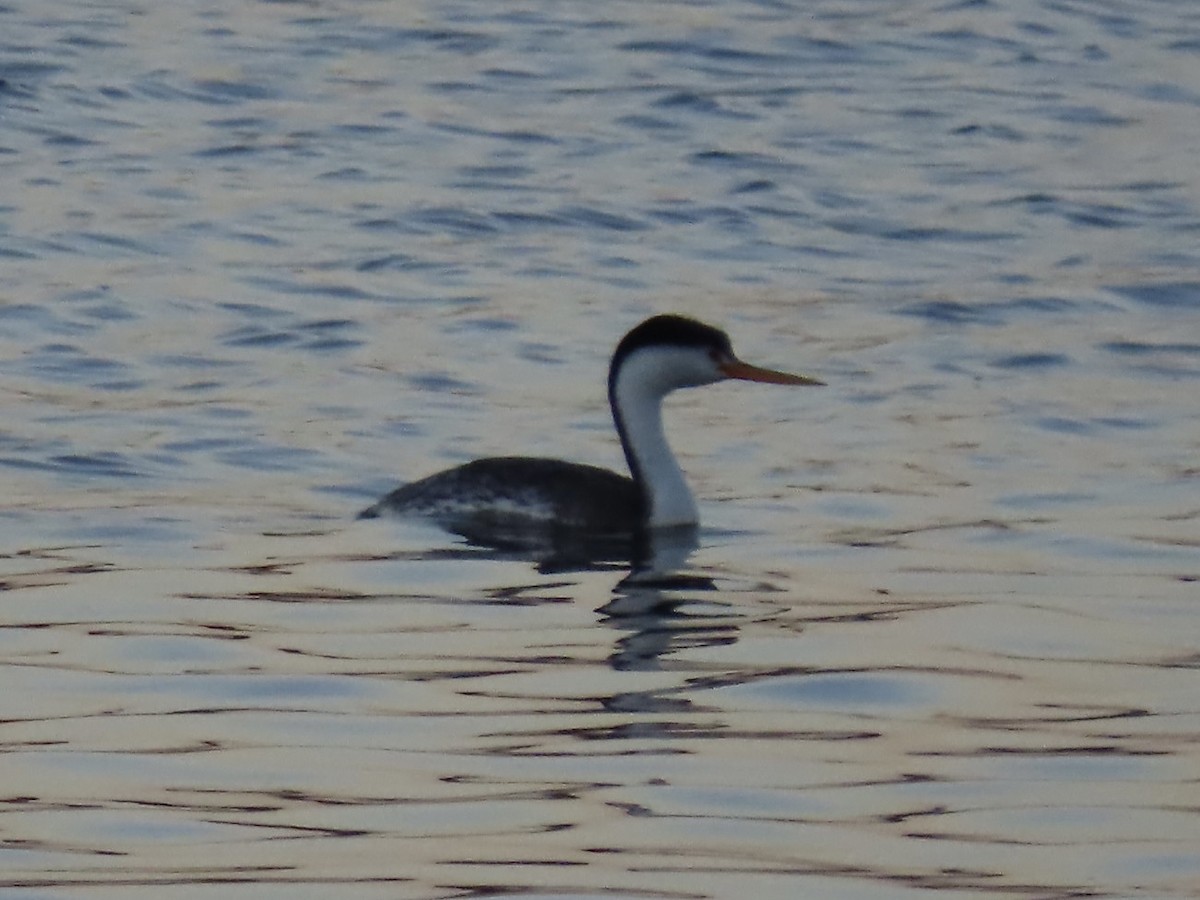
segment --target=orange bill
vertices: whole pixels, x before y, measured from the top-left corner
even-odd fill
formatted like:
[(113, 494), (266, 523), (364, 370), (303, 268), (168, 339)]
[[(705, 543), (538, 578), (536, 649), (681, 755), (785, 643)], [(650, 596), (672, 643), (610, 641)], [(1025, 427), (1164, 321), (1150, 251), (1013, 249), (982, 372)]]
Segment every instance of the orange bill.
[(739, 360), (730, 360), (720, 363), (719, 367), (722, 373), (729, 378), (766, 383), (789, 385), (823, 386), (825, 383), (815, 378), (803, 376), (762, 368), (745, 363)]

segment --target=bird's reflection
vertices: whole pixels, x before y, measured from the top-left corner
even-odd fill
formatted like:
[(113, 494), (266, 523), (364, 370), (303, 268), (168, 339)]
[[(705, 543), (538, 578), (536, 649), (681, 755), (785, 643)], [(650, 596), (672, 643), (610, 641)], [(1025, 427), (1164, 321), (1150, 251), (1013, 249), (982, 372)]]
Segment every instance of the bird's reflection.
[(665, 588), (688, 586), (712, 590), (715, 586), (710, 578), (692, 575), (687, 572), (688, 563), (699, 542), (698, 528), (692, 525), (643, 532), (634, 539), (630, 563), (630, 573), (622, 582), (621, 587), (630, 588), (636, 586)]
[(457, 518), (439, 523), (448, 531), (465, 539), (468, 545), (498, 559), (527, 560), (541, 573), (546, 574), (603, 570), (635, 566), (639, 555), (639, 537), (626, 535), (595, 535), (507, 519), (473, 516)]
[[(687, 575), (684, 571), (689, 557), (698, 545), (698, 528), (693, 525), (639, 532), (632, 535), (596, 535), (578, 531), (491, 517), (472, 516), (440, 522), (447, 531), (465, 539), (469, 546), (498, 559), (528, 560), (541, 574), (629, 569), (624, 582), (651, 585), (686, 585), (712, 588), (711, 580)], [(465, 555), (454, 550), (441, 556)]]
[[(630, 537), (597, 537), (564, 530), (541, 528), (514, 528), (510, 521), (497, 528), (494, 520), (459, 520), (448, 529), (465, 538), (474, 549), (502, 559), (521, 559), (533, 563), (541, 574), (628, 570), (627, 574), (614, 586), (611, 599), (597, 610), (607, 625), (619, 632), (609, 662), (614, 669), (628, 671), (661, 668), (663, 657), (681, 649), (732, 644), (738, 639), (739, 619), (719, 597), (719, 589), (711, 576), (690, 569), (690, 559), (698, 544), (698, 529), (694, 526), (649, 530)], [(461, 551), (450, 551), (448, 555), (466, 555)]]
[[(711, 609), (715, 598), (702, 596), (717, 591), (713, 578), (688, 571), (690, 556), (697, 546), (697, 528), (657, 530), (642, 537), (629, 574), (614, 588), (612, 600), (598, 610), (612, 628), (622, 633), (615, 643), (609, 664), (615, 669), (626, 671), (656, 669), (661, 667), (663, 657), (680, 649), (733, 644), (738, 638), (738, 624), (732, 616), (688, 611), (699, 600), (707, 600)], [(638, 706), (649, 703), (656, 708), (663, 698), (644, 696)]]

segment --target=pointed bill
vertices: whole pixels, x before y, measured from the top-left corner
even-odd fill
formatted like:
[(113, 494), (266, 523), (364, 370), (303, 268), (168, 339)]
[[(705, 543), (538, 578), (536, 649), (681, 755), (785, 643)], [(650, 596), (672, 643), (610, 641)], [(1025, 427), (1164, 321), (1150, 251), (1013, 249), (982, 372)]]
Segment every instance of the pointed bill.
[(719, 368), (726, 377), (734, 379), (776, 384), (791, 385), (825, 386), (825, 382), (815, 378), (787, 373), (779, 371), (757, 367), (738, 360), (730, 360), (720, 364)]

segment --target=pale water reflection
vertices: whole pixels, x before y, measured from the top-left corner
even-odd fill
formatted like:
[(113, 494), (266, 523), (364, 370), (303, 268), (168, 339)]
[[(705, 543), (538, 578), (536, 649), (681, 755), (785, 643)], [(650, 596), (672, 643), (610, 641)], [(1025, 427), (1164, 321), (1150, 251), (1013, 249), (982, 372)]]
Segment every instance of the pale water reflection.
[[(1200, 895), (1200, 500), (1200, 277), (1200, 19), (1187, 3), (921, 3), (776, 2), (72, 4), (0, 6), (0, 473), (0, 893), (15, 900), (378, 897), (942, 898), (1189, 898)], [(639, 319), (672, 310), (724, 326), (747, 358), (828, 380), (823, 392), (763, 392), (722, 385), (668, 403), (668, 428), (698, 498), (704, 525), (694, 539), (639, 555), (484, 550), (415, 523), (355, 523), (354, 513), (397, 483), (478, 456), (523, 452), (620, 467), (602, 381), (613, 342)]]
[[(48, 548), (7, 557), (5, 653), (6, 883), (50, 896), (172, 888), (186, 895), (209, 884), (314, 897), (333, 889), (365, 896), (430, 896), (458, 890), (469, 894), (726, 896), (739, 889), (782, 898), (802, 884), (828, 896), (891, 896), (906, 888), (970, 895), (1119, 895), (1104, 884), (1190, 884), (1196, 875), (1190, 790), (1195, 764), (1194, 646), (1149, 622), (1121, 621), (1129, 604), (1099, 576), (959, 570), (924, 574), (873, 570), (879, 554), (758, 573), (731, 564), (726, 550), (744, 538), (711, 534), (726, 549), (699, 548), (682, 577), (641, 584), (609, 569), (537, 577), (527, 565), (464, 550), (455, 558), (387, 547), (425, 533), (339, 525), (309, 534), (230, 538), (189, 567), (131, 569), (106, 564), (97, 548)], [(1163, 615), (1192, 592), (1179, 584), (1139, 598)], [(1054, 597), (1020, 588), (1030, 578), (1054, 584)], [(960, 561), (996, 560), (962, 545)]]

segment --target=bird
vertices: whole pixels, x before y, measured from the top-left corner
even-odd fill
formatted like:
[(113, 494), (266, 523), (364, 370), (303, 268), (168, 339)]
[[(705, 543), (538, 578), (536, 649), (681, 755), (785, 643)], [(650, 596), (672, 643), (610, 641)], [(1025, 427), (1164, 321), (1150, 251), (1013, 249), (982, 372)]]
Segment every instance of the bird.
[(664, 433), (661, 401), (675, 389), (706, 385), (729, 379), (787, 385), (823, 386), (819, 379), (749, 365), (736, 357), (726, 332), (681, 314), (658, 314), (640, 323), (621, 338), (611, 358), (607, 386), (609, 405), (631, 476), (590, 465), (549, 458), (517, 456), (481, 458), (400, 486), (360, 513), (359, 518), (394, 516), (428, 519), (459, 535), (514, 533), (545, 530), (601, 537), (638, 536), (661, 529), (698, 526), (697, 504)]

